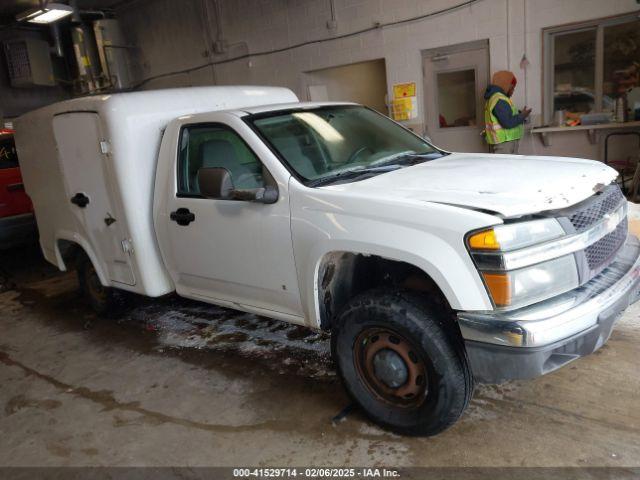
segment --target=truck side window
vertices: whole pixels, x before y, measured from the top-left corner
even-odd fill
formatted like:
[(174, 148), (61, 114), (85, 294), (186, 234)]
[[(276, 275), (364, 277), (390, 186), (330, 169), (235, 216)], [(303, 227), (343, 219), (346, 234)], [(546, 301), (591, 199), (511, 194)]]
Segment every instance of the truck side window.
[(214, 125), (203, 125), (187, 126), (182, 129), (178, 162), (178, 194), (184, 194), (197, 197), (199, 193), (197, 176), (199, 168), (225, 168), (230, 172), (235, 189), (252, 189), (264, 187), (263, 172), (263, 166), (256, 156), (238, 134), (226, 126), (218, 124)]

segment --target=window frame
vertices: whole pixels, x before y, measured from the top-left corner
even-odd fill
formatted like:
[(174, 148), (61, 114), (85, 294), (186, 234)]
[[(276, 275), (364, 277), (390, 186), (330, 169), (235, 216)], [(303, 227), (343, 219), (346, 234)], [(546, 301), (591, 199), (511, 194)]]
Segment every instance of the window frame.
[(548, 124), (552, 121), (554, 113), (554, 64), (555, 60), (554, 43), (555, 35), (568, 34), (595, 29), (596, 33), (594, 93), (594, 112), (602, 112), (603, 106), (604, 62), (604, 28), (640, 20), (640, 12), (636, 11), (631, 13), (552, 27), (544, 28), (542, 32), (543, 38), (543, 84), (542, 97), (544, 122)]
[(484, 120), (481, 116), (483, 110), (479, 108), (476, 92), (478, 87), (478, 68), (476, 64), (464, 67), (455, 67), (434, 72), (434, 81), (435, 105), (437, 110), (436, 114), (441, 115), (440, 100), (440, 90), (438, 80), (438, 75), (469, 71), (473, 71), (474, 75), (473, 83), (474, 89), (474, 94), (475, 106), (474, 104), (476, 125), (469, 125), (441, 127), (438, 121), (436, 129), (445, 132), (458, 132), (466, 130), (474, 130), (478, 129), (478, 125), (484, 125)]
[[(191, 193), (181, 193), (179, 187), (183, 179), (181, 169), (181, 147), (185, 131), (191, 128), (206, 127), (221, 128), (235, 134), (257, 160), (262, 168), (264, 186), (273, 186), (277, 188), (276, 183), (273, 176), (270, 172), (265, 164), (259, 156), (238, 131), (229, 125), (221, 122), (195, 122), (181, 125), (177, 143), (175, 169), (175, 194), (176, 198), (183, 198), (198, 199), (218, 201), (221, 200), (228, 201), (230, 200), (218, 199), (205, 197), (199, 194)], [(246, 201), (244, 200), (231, 200), (234, 201)]]

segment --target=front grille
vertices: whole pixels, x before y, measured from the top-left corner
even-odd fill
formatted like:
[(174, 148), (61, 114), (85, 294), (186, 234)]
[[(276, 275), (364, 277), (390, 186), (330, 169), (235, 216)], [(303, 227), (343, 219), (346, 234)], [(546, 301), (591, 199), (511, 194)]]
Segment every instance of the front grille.
[(583, 204), (577, 211), (573, 211), (569, 217), (570, 221), (577, 233), (581, 233), (587, 230), (602, 219), (607, 214), (613, 212), (620, 203), (624, 200), (624, 196), (621, 190), (617, 184), (612, 184), (606, 188), (599, 194), (592, 197)]
[[(570, 222), (564, 223), (567, 234), (580, 234), (593, 228), (610, 214), (616, 211), (626, 200), (618, 184), (611, 184), (598, 193), (579, 204), (562, 211), (560, 216)], [(626, 217), (614, 230), (593, 244), (576, 254), (581, 285), (590, 280), (608, 266), (614, 259), (616, 254), (625, 243), (628, 233), (628, 225)]]
[(628, 233), (628, 224), (626, 219), (619, 224), (615, 230), (611, 232), (595, 243), (585, 249), (586, 259), (590, 269), (597, 272), (602, 267), (606, 266), (612, 259), (615, 254), (625, 241)]

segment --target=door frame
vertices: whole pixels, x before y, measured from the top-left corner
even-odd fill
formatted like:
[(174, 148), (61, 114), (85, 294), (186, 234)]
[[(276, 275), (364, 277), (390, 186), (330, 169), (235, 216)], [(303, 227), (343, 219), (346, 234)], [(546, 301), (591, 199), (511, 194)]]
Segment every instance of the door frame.
[[(315, 76), (322, 72), (327, 72), (325, 71), (358, 66), (364, 64), (369, 64), (377, 62), (381, 62), (384, 67), (384, 100), (385, 106), (384, 110), (379, 112), (386, 116), (390, 116), (390, 108), (388, 94), (388, 90), (390, 85), (388, 71), (388, 60), (384, 56), (347, 63), (306, 70), (302, 73), (301, 80), (302, 89), (308, 101), (312, 101), (310, 93), (310, 87), (317, 86), (321, 86), (328, 87), (323, 83), (316, 83)], [(329, 90), (327, 87), (327, 101), (359, 101), (356, 99), (350, 98), (341, 100), (330, 98)], [(377, 111), (372, 105), (366, 105)]]
[[(432, 78), (428, 79), (427, 74), (426, 62), (433, 62), (435, 57), (441, 57), (469, 51), (482, 49), (486, 51), (487, 69), (487, 84), (489, 84), (491, 75), (490, 48), (489, 39), (482, 39), (469, 42), (427, 49), (421, 51), (423, 80), (423, 100), (424, 124), (423, 133), (428, 136), (430, 124), (429, 120), (430, 100), (439, 110), (438, 101), (437, 74), (444, 72), (453, 72), (472, 69), (471, 68), (455, 67), (437, 72), (433, 72)], [(483, 113), (483, 104), (482, 99), (477, 99), (476, 112), (476, 116), (477, 126), (448, 127), (446, 130), (450, 132), (462, 132), (476, 130), (484, 124)], [(477, 64), (473, 66), (475, 82), (478, 83), (478, 71)], [(436, 121), (436, 128), (438, 131), (443, 130)], [(432, 87), (428, 90), (427, 86), (427, 80)]]

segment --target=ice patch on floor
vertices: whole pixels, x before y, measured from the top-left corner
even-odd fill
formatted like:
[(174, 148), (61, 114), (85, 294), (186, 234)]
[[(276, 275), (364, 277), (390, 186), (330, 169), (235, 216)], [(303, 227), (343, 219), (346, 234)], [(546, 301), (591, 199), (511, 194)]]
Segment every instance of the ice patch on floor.
[(360, 434), (370, 436), (392, 436), (400, 438), (400, 437), (394, 434), (384, 430), (376, 425), (365, 423), (361, 423), (358, 429)]
[(499, 417), (496, 412), (494, 404), (490, 401), (474, 397), (468, 407), (464, 414), (465, 418), (476, 421), (481, 420), (494, 420)]
[(499, 385), (491, 384), (480, 384), (476, 385), (475, 390), (474, 397), (478, 398), (478, 397), (495, 400), (504, 400), (506, 396), (511, 396), (520, 389), (518, 382), (507, 382)]
[(159, 303), (144, 303), (131, 311), (119, 322), (139, 324), (147, 331), (156, 332), (160, 347), (178, 349), (184, 348), (234, 352), (248, 358), (268, 360), (269, 367), (282, 373), (293, 372), (317, 378), (329, 378), (335, 376), (330, 360), (329, 334), (322, 332), (318, 332), (301, 326), (220, 307), (197, 303), (176, 298), (171, 300)]

